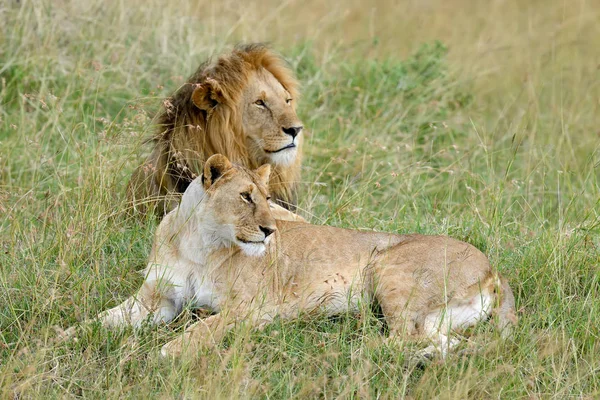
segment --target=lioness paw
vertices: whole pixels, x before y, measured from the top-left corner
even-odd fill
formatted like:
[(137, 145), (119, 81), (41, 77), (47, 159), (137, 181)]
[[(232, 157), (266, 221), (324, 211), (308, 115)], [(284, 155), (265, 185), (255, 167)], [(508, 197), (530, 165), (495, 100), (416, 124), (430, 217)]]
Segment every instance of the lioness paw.
[(68, 340), (70, 341), (77, 342), (78, 340), (77, 335), (76, 337), (77, 331), (77, 327), (75, 326), (70, 327), (65, 330), (58, 326), (53, 326), (54, 331), (55, 329), (56, 334), (56, 338), (57, 342), (63, 342)]
[(181, 348), (180, 343), (177, 342), (177, 340), (172, 340), (174, 341), (169, 342), (162, 347), (160, 353), (162, 357), (166, 358), (171, 357), (176, 358), (174, 357), (179, 357), (181, 354)]
[(192, 356), (204, 349), (213, 349), (216, 345), (215, 341), (209, 336), (205, 336), (197, 334), (192, 331), (190, 332), (186, 332), (175, 339), (165, 344), (161, 349), (161, 355), (164, 357), (179, 357), (187, 355), (191, 355)]

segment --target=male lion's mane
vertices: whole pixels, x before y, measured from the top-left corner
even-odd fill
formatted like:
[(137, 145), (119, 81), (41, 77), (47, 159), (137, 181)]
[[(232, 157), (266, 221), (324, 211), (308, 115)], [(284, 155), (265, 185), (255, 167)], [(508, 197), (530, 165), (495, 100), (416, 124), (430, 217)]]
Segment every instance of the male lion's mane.
[[(196, 72), (171, 96), (164, 101), (162, 109), (157, 119), (158, 131), (151, 140), (155, 145), (146, 162), (135, 171), (128, 186), (128, 195), (135, 208), (144, 211), (153, 200), (160, 203), (156, 210), (160, 215), (174, 206), (164, 196), (183, 193), (193, 179), (201, 173), (204, 162), (213, 154), (223, 154), (232, 161), (253, 169), (269, 161), (249, 152), (243, 130), (241, 113), (238, 109), (240, 98), (252, 72), (262, 68), (270, 72), (295, 99), (299, 97), (298, 84), (292, 72), (280, 57), (263, 44), (237, 45), (231, 53), (220, 56), (214, 64), (209, 60), (200, 65)], [(300, 173), (301, 155), (300, 149), (295, 160), (290, 166), (274, 166), (269, 187), (273, 200), (289, 209), (294, 209), (296, 204), (296, 188)], [(218, 88), (214, 94), (212, 106), (208, 111), (200, 110), (192, 100), (194, 89), (203, 84)]]

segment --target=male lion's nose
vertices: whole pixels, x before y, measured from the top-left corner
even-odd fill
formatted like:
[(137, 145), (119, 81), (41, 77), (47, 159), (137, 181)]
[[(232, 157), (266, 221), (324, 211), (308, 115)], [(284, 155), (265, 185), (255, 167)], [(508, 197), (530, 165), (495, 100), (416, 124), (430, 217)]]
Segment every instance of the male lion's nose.
[(275, 229), (267, 227), (261, 226), (259, 226), (259, 229), (264, 233), (265, 237), (265, 239), (272, 234), (275, 230)]
[(284, 133), (289, 135), (293, 138), (294, 138), (300, 133), (303, 128), (303, 126), (294, 126), (290, 127), (282, 127), (282, 129)]

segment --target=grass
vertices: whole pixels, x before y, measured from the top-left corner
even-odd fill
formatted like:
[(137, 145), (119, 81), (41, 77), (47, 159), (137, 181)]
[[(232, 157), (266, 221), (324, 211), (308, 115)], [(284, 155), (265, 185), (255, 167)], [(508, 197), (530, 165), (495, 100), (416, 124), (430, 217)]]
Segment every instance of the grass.
[[(88, 1), (24, 1), (0, 3), (0, 397), (182, 398), (595, 398), (600, 396), (600, 316), (599, 121), (600, 9), (594, 2), (529, 1), (479, 2), (474, 0), (410, 2), (374, 1), (369, 7), (358, 1), (255, 2), (246, 10), (234, 2)], [(163, 97), (176, 88), (200, 61), (237, 41), (269, 40), (289, 59), (305, 88), (299, 111), (308, 131), (300, 206), (313, 222), (360, 229), (449, 234), (482, 248), (515, 289), (520, 323), (512, 339), (502, 342), (486, 324), (477, 328), (470, 340), (471, 354), (454, 354), (420, 369), (405, 361), (413, 347), (397, 348), (383, 344), (382, 323), (371, 310), (334, 319), (314, 317), (292, 322), (278, 321), (260, 333), (237, 328), (218, 351), (204, 352), (193, 362), (164, 361), (157, 350), (193, 317), (189, 310), (171, 326), (139, 332), (92, 331), (75, 342), (57, 343), (57, 332), (122, 300), (138, 287), (156, 221), (131, 219), (126, 215), (124, 189), (129, 175), (147, 149), (141, 142), (153, 131), (152, 118)]]

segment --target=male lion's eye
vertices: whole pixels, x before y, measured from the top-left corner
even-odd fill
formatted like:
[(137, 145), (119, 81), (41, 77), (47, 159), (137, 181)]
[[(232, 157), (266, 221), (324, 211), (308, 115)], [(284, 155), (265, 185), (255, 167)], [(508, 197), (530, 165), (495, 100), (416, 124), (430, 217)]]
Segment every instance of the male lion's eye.
[(289, 104), (287, 105), (291, 104), (292, 100), (291, 98), (286, 100), (286, 104)]
[(267, 196), (266, 199), (267, 201), (271, 200), (271, 196)]
[(251, 194), (247, 192), (243, 192), (245, 193), (241, 193), (241, 195), (242, 199), (246, 202), (251, 203), (253, 202), (251, 196)]
[(255, 104), (258, 106), (262, 107), (266, 107), (266, 105), (262, 99), (260, 99), (256, 101), (255, 101), (254, 105)]

